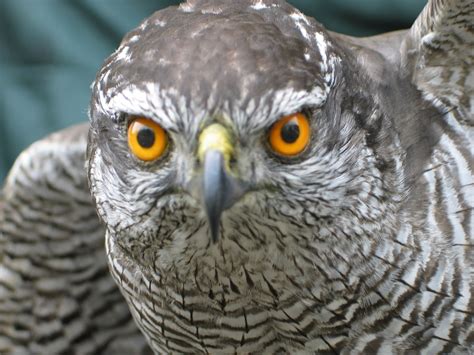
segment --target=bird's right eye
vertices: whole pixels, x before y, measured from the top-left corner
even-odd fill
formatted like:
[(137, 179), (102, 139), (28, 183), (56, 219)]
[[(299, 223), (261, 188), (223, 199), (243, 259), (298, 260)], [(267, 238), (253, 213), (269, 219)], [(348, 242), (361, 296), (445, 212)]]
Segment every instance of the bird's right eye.
[(161, 157), (166, 150), (168, 143), (168, 137), (166, 131), (158, 124), (149, 118), (133, 116), (128, 128), (128, 144), (131, 152), (139, 159), (143, 161), (152, 161)]

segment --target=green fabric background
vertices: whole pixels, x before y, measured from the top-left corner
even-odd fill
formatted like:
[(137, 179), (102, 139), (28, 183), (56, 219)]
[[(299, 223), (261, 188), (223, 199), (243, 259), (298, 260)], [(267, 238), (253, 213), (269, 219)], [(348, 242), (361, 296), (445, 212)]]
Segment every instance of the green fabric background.
[[(31, 143), (53, 131), (87, 119), (87, 110), (90, 93), (90, 86), (101, 63), (118, 45), (122, 36), (154, 11), (180, 2), (159, 0), (0, 0), (0, 184), (18, 154)], [(425, 3), (425, 0), (294, 0), (290, 2), (307, 14), (316, 18), (329, 29), (353, 35), (369, 35), (409, 27)]]

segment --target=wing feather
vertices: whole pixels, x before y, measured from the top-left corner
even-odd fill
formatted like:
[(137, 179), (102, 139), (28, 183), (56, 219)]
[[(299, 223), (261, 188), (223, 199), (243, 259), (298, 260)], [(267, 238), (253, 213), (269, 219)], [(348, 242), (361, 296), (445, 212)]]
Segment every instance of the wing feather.
[(430, 0), (415, 22), (406, 38), (402, 48), (404, 63), (411, 69), (413, 83), (424, 92), (425, 96), (432, 101), (438, 102), (445, 107), (458, 110), (460, 123), (469, 126), (474, 126), (474, 0)]
[(104, 244), (104, 231), (98, 219), (88, 191), (86, 173), (84, 166), (88, 125), (80, 125), (54, 134), (34, 144), (19, 156), (8, 177), (0, 199), (0, 353), (40, 353), (44, 354), (65, 353), (140, 353), (145, 346), (143, 337), (139, 334), (124, 300), (109, 274), (106, 260)]

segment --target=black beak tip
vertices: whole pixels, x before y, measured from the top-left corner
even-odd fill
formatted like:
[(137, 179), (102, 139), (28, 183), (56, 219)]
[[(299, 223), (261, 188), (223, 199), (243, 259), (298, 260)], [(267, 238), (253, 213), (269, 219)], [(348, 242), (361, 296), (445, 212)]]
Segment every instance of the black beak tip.
[(212, 243), (215, 244), (217, 243), (219, 239), (220, 227), (220, 222), (218, 218), (209, 221), (211, 236)]

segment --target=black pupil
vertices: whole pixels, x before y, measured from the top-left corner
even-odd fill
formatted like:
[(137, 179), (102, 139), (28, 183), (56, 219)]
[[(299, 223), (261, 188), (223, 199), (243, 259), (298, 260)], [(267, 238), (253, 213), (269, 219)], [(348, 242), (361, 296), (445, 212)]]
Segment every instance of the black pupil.
[(283, 141), (289, 144), (293, 143), (299, 138), (300, 132), (299, 126), (297, 122), (295, 120), (291, 120), (288, 122), (282, 127), (281, 132), (281, 137)]
[(142, 127), (139, 131), (137, 135), (137, 139), (140, 146), (144, 148), (148, 148), (152, 147), (155, 141), (155, 135), (153, 130), (147, 127)]

